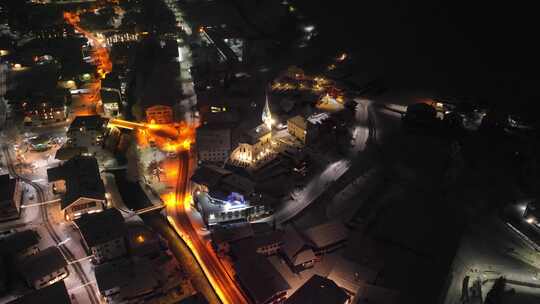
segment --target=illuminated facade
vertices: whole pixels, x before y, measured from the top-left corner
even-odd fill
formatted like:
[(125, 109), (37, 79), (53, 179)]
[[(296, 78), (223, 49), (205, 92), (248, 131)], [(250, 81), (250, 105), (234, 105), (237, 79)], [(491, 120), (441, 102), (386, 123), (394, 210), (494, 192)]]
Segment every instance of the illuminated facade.
[(268, 97), (266, 97), (265, 105), (262, 114), (262, 121), (263, 123), (252, 129), (247, 133), (243, 140), (240, 141), (238, 147), (231, 153), (231, 161), (233, 164), (245, 167), (255, 167), (260, 164), (264, 163), (272, 158), (275, 154), (272, 145), (272, 124), (274, 123), (268, 101)]
[(169, 124), (173, 122), (173, 111), (172, 107), (163, 105), (155, 105), (157, 106), (153, 106), (146, 109), (146, 118), (148, 123), (163, 124)]

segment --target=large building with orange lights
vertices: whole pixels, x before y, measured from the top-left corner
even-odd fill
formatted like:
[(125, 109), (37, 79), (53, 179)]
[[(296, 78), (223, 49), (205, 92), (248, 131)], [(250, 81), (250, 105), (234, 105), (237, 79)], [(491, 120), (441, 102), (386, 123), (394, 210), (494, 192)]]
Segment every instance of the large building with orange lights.
[(163, 124), (169, 124), (173, 122), (173, 111), (172, 107), (163, 105), (155, 105), (157, 106), (153, 106), (146, 109), (146, 118), (148, 123)]

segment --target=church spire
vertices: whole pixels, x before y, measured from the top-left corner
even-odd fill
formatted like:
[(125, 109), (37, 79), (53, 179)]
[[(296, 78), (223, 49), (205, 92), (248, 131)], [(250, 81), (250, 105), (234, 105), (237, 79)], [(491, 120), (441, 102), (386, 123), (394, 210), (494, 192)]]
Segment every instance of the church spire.
[(265, 105), (262, 114), (262, 122), (270, 129), (273, 122), (273, 121), (269, 105), (268, 97), (268, 93), (266, 91), (266, 96)]

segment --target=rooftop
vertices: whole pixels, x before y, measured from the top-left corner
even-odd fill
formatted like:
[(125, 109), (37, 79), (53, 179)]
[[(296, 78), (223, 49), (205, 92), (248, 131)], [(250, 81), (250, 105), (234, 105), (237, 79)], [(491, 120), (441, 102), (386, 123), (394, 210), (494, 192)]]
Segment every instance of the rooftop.
[(100, 176), (98, 164), (95, 157), (77, 156), (70, 159), (60, 166), (47, 169), (48, 182), (51, 182), (59, 180), (65, 180), (66, 184), (66, 193), (61, 203), (61, 208), (62, 210), (66, 208), (78, 199), (84, 197), (100, 200), (105, 200), (105, 188)]
[(228, 242), (232, 242), (247, 238), (253, 236), (253, 230), (249, 223), (240, 223), (236, 224), (232, 224), (224, 226), (220, 225), (214, 227), (212, 233), (212, 240), (216, 243)]
[(345, 289), (354, 294), (356, 294), (362, 283), (373, 283), (377, 277), (378, 271), (361, 265), (350, 261), (340, 257), (335, 263), (327, 277), (335, 282), (339, 286), (344, 289)]
[(60, 281), (53, 284), (43, 288), (34, 291), (7, 303), (10, 304), (27, 304), (44, 303), (67, 304), (71, 304), (71, 301), (65, 285), (63, 281)]
[(63, 256), (58, 247), (52, 246), (54, 247), (49, 247), (41, 251), (36, 254), (29, 257), (24, 261), (20, 268), (21, 273), (26, 280), (30, 282), (33, 282), (56, 271), (61, 269), (67, 266), (67, 263)]
[(161, 285), (158, 272), (154, 268), (152, 264), (146, 259), (135, 261), (125, 259), (103, 264), (95, 268), (95, 274), (97, 285), (101, 293), (115, 288), (119, 288), (119, 299), (125, 299), (134, 298), (152, 293), (156, 289)]
[(336, 221), (332, 221), (323, 224), (312, 227), (308, 229), (303, 232), (304, 236), (317, 248), (324, 248), (332, 245), (346, 240), (348, 236), (348, 229), (341, 223)]
[(105, 125), (107, 121), (107, 119), (102, 117), (98, 115), (91, 115), (87, 116), (79, 116), (75, 117), (75, 118), (70, 125), (68, 132), (82, 128), (84, 128), (87, 130), (100, 130), (105, 127)]
[(271, 133), (271, 129), (269, 129), (267, 125), (263, 124), (261, 124), (256, 127), (248, 131), (245, 138), (246, 142), (250, 144), (254, 144), (258, 142), (262, 137), (270, 133)]
[(126, 229), (124, 219), (120, 212), (115, 208), (111, 208), (97, 213), (89, 214), (85, 214), (74, 221), (87, 245), (91, 247), (105, 243), (115, 239), (123, 237), (126, 233)]
[(210, 188), (218, 184), (224, 176), (232, 174), (232, 172), (222, 168), (216, 166), (208, 165), (202, 165), (197, 168), (191, 178), (192, 181), (196, 183), (205, 185)]
[(32, 247), (37, 245), (39, 243), (40, 237), (36, 231), (32, 230), (26, 230), (17, 232), (8, 236), (0, 241), (0, 252), (18, 253)]
[(305, 303), (314, 304), (344, 304), (348, 299), (347, 294), (331, 280), (318, 275), (313, 275), (310, 279), (303, 284), (300, 288), (285, 301), (285, 304), (307, 304)]
[(293, 117), (289, 119), (288, 118), (288, 123), (289, 122), (303, 129), (307, 129), (307, 122), (302, 116), (298, 115)]
[(298, 232), (296, 229), (291, 229), (286, 231), (283, 237), (283, 243), (282, 250), (289, 260), (292, 261), (294, 260), (296, 255), (304, 248), (307, 246), (307, 243)]
[(290, 289), (289, 285), (280, 274), (265, 257), (258, 254), (251, 255), (252, 256), (237, 260), (235, 267), (237, 272), (236, 274), (240, 282), (247, 292), (255, 304), (265, 303), (277, 294), (284, 292)]

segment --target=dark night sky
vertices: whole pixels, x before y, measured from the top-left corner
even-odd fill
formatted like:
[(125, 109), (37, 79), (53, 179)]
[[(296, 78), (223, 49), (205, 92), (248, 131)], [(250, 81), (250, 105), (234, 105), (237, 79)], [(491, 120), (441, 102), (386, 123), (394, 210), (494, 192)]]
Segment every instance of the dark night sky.
[(298, 0), (298, 4), (306, 14), (314, 19), (325, 41), (332, 40), (335, 48), (351, 49), (359, 63), (358, 70), (384, 78), (391, 87), (402, 86), (415, 89), (434, 88), (443, 93), (476, 96), (501, 103), (535, 102), (535, 97), (540, 95), (537, 88), (538, 68), (537, 24), (532, 2), (516, 1), (481, 1), (422, 0), (410, 1), (374, 0), (344, 0), (322, 1)]

